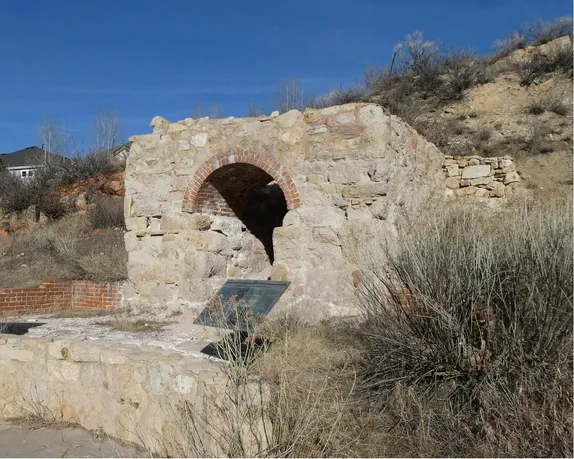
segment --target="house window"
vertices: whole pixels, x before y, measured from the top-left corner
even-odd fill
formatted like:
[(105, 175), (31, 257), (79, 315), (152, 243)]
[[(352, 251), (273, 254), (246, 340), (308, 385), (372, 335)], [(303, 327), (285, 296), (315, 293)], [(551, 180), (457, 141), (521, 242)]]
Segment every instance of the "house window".
[(35, 175), (33, 170), (29, 170), (31, 171), (28, 171), (28, 177), (31, 177)]
[(27, 171), (22, 171), (21, 174), (22, 177), (26, 177), (27, 175)]

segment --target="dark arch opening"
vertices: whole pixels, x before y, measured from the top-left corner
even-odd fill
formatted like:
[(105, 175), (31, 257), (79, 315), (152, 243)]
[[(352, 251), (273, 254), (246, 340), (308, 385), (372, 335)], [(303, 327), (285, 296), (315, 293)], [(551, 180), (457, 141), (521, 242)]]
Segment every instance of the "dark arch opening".
[(285, 196), (281, 188), (268, 173), (256, 166), (245, 163), (236, 163), (223, 166), (210, 174), (205, 180), (198, 193), (195, 206), (195, 211), (220, 215), (227, 215), (234, 214), (263, 245), (271, 263), (274, 263), (273, 242), (272, 238), (274, 228), (282, 226), (283, 219), (288, 210)]

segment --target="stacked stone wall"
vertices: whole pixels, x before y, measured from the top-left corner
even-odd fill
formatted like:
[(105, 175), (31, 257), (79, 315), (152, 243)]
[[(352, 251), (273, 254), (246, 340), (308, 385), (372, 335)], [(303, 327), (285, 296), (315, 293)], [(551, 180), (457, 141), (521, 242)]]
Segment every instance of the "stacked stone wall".
[(446, 176), (446, 196), (485, 198), (503, 198), (507, 196), (508, 190), (516, 186), (520, 179), (514, 161), (510, 156), (485, 158), (478, 156), (460, 157), (446, 156), (442, 166)]

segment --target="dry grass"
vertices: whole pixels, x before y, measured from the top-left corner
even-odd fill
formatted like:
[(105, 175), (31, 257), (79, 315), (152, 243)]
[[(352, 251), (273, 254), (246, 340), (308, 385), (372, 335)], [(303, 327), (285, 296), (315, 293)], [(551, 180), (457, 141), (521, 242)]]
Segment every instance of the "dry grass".
[(123, 198), (103, 195), (95, 195), (97, 196), (90, 200), (89, 212), (89, 216), (93, 229), (101, 229), (112, 228), (125, 229), (125, 222), (123, 204)]
[[(164, 449), (160, 454), (174, 457), (330, 457), (343, 449), (341, 445), (354, 442), (354, 436), (346, 436), (340, 428), (348, 410), (355, 383), (355, 376), (352, 363), (354, 356), (350, 348), (346, 351), (334, 343), (331, 327), (309, 327), (292, 318), (264, 323), (254, 338), (240, 332), (221, 331), (217, 354), (225, 358), (219, 362), (222, 383), (203, 388), (204, 398), (199, 406), (183, 400), (174, 407), (175, 432), (161, 440)], [(236, 308), (237, 317), (245, 317), (244, 310), (233, 300), (230, 307)]]
[(292, 317), (263, 324), (255, 340), (238, 333), (222, 333), (222, 384), (209, 389), (201, 407), (182, 401), (173, 413), (176, 432), (163, 439), (163, 455), (203, 457), (269, 457), (568, 456), (572, 456), (572, 202), (558, 201), (537, 205), (528, 203), (500, 214), (485, 214), (483, 209), (459, 208), (413, 219), (392, 251), (383, 246), (369, 250), (361, 299), (362, 320), (308, 325)]
[(571, 199), (505, 210), (504, 220), (467, 208), (432, 215), (403, 230), (397, 248), (379, 250), (389, 261), (385, 269), (373, 258), (361, 295), (366, 348), (361, 373), (361, 390), (392, 424), (395, 437), (407, 439), (412, 448), (402, 452), (405, 456), (435, 454), (441, 456), (572, 456), (572, 203)]
[(71, 308), (67, 309), (62, 309), (55, 312), (50, 315), (50, 318), (87, 318), (105, 316), (111, 315), (115, 313), (115, 310), (105, 311), (107, 310), (87, 309), (76, 309)]
[(108, 321), (96, 322), (97, 325), (108, 327), (114, 331), (134, 333), (147, 332), (161, 332), (164, 327), (173, 323), (168, 321), (159, 321), (143, 319), (135, 319), (127, 317), (118, 316)]
[(57, 429), (71, 426), (76, 424), (76, 420), (68, 417), (65, 413), (65, 405), (62, 397), (58, 397), (59, 401), (58, 405), (56, 409), (51, 409), (40, 394), (38, 387), (38, 383), (33, 381), (28, 381), (26, 385), (26, 389), (22, 389), (20, 396), (14, 401), (15, 407), (19, 414), (18, 416), (8, 419), (11, 423), (22, 426), (28, 429), (33, 429), (50, 428)]
[(81, 279), (105, 282), (124, 280), (127, 275), (127, 256), (123, 239), (123, 231), (111, 229), (94, 232), (84, 215), (75, 215), (49, 224), (33, 226), (29, 230), (16, 233), (12, 239), (4, 243), (0, 260), (0, 287), (35, 287), (44, 279)]

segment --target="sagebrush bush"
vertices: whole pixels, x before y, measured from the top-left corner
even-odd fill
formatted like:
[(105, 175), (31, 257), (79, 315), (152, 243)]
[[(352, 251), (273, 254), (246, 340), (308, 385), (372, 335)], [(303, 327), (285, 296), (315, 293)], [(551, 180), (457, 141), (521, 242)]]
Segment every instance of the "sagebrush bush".
[(559, 17), (553, 20), (538, 22), (525, 28), (525, 34), (528, 40), (535, 45), (539, 45), (547, 43), (560, 37), (567, 36), (572, 37), (572, 30), (573, 26), (572, 17)]
[(496, 40), (493, 45), (494, 50), (494, 54), (491, 61), (495, 61), (503, 58), (507, 56), (513, 52), (519, 49), (524, 49), (528, 44), (528, 40), (524, 32), (520, 31), (515, 31), (510, 34), (507, 38), (500, 40)]
[(395, 433), (441, 447), (438, 454), (475, 455), (572, 456), (572, 348), (573, 288), (572, 202), (559, 201), (532, 206), (526, 205), (514, 211), (505, 208), (504, 219), (473, 209), (461, 208), (432, 215), (404, 228), (395, 248), (380, 248), (380, 256), (389, 261), (384, 265), (374, 259), (360, 295), (367, 349), (361, 372), (361, 388), (371, 401), (395, 420)]
[(547, 54), (543, 54), (539, 51), (533, 51), (523, 60), (518, 61), (517, 67), (517, 71), (520, 77), (521, 85), (529, 86), (537, 79), (548, 73), (555, 72), (562, 72), (568, 74), (572, 74), (573, 62), (573, 54), (572, 41), (569, 46), (554, 50)]
[(66, 216), (58, 221), (35, 225), (26, 230), (15, 233), (13, 238), (2, 247), (4, 256), (0, 257), (0, 287), (33, 287), (38, 285), (40, 281), (47, 279), (83, 279), (103, 282), (123, 280), (127, 278), (127, 255), (123, 238), (123, 232), (115, 229), (104, 229), (95, 234), (88, 219), (83, 214), (73, 216)]
[(37, 221), (41, 213), (53, 220), (59, 219), (65, 214), (66, 210), (57, 191), (57, 184), (40, 171), (34, 178), (25, 179), (12, 175), (7, 172), (0, 174), (0, 208), (6, 214), (15, 213), (19, 213), (27, 209), (31, 206), (35, 207)]
[(495, 41), (493, 45), (494, 53), (492, 57), (492, 61), (498, 60), (507, 56), (518, 49), (524, 49), (530, 45), (541, 45), (563, 36), (568, 36), (572, 37), (572, 17), (559, 17), (551, 21), (547, 21), (537, 22), (533, 24), (525, 24), (517, 31), (513, 32), (505, 39)]
[(117, 171), (121, 168), (120, 164), (116, 161), (110, 151), (96, 151), (84, 156), (79, 156), (66, 161), (53, 162), (47, 165), (44, 174), (63, 185), (84, 181), (90, 178)]
[(341, 88), (334, 90), (323, 96), (316, 97), (307, 104), (308, 107), (313, 108), (322, 108), (350, 103), (355, 103), (368, 101), (365, 89), (358, 87), (351, 87), (345, 88), (341, 86)]
[(543, 101), (539, 99), (535, 99), (528, 105), (527, 110), (528, 108), (528, 113), (534, 115), (539, 115), (545, 112), (546, 110), (546, 106), (543, 102)]
[(125, 223), (123, 205), (123, 199), (121, 198), (104, 195), (96, 195), (91, 198), (91, 202), (89, 208), (89, 216), (93, 228), (116, 228), (125, 229)]
[(18, 213), (24, 211), (32, 204), (33, 198), (33, 191), (29, 183), (13, 175), (6, 171), (0, 172), (0, 207), (5, 215), (14, 212)]

